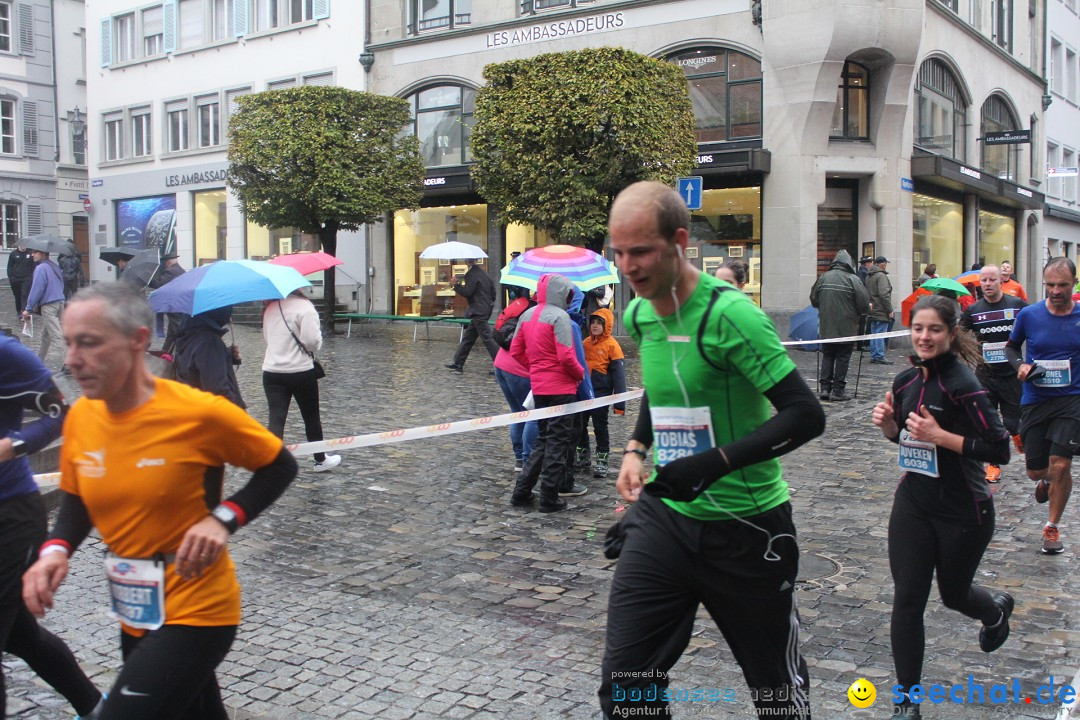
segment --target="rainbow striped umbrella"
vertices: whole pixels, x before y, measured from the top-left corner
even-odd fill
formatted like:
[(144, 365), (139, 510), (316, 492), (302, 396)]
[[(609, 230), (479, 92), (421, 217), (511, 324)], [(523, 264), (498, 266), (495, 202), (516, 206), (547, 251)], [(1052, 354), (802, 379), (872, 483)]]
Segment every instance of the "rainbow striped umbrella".
[(565, 277), (582, 290), (587, 290), (606, 285), (620, 283), (614, 267), (604, 257), (586, 248), (566, 245), (551, 245), (529, 249), (502, 269), (500, 281), (504, 284), (518, 286), (536, 290), (539, 278), (546, 273), (557, 273)]

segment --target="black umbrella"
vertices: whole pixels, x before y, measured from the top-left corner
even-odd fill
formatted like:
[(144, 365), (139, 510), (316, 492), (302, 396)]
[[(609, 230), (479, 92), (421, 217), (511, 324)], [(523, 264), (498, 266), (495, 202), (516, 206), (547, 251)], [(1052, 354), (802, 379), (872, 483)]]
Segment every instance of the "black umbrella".
[(29, 250), (53, 254), (71, 254), (70, 248), (73, 248), (70, 242), (63, 238), (53, 235), (35, 235), (21, 238), (18, 243)]
[(161, 251), (159, 247), (155, 247), (136, 252), (130, 259), (122, 274), (120, 279), (133, 285), (144, 287), (150, 286), (161, 265)]
[(102, 260), (115, 266), (122, 260), (129, 261), (137, 254), (138, 250), (127, 247), (101, 247), (99, 251), (99, 258)]

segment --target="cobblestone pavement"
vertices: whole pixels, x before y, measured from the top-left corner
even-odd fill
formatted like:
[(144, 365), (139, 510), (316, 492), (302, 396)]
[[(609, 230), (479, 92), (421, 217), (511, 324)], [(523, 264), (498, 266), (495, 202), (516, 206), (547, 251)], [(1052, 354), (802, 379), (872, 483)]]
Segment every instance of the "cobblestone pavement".
[[(601, 539), (621, 508), (613, 489), (614, 477), (588, 481), (589, 494), (569, 500), (569, 511), (548, 515), (508, 506), (513, 460), (505, 429), (347, 452), (341, 467), (324, 475), (305, 470), (280, 502), (230, 543), (244, 586), (245, 617), (237, 641), (219, 673), (227, 703), (239, 718), (598, 718), (595, 695), (612, 563), (601, 557)], [(864, 363), (856, 401), (828, 406), (827, 434), (784, 459), (803, 550), (798, 597), (802, 619), (802, 648), (811, 670), (816, 718), (889, 717), (893, 671), (887, 634), (892, 591), (886, 556), (886, 524), (897, 473), (894, 450), (869, 422), (869, 411), (900, 367), (901, 344), (894, 342), (891, 368)], [(1037, 553), (1044, 509), (1031, 501), (1031, 486), (1017, 461), (1006, 468), (998, 500), (998, 530), (979, 571), (978, 582), (1016, 595), (1012, 635), (1002, 650), (987, 656), (977, 646), (978, 624), (944, 608), (935, 594), (926, 613), (927, 647), (924, 682), (1020, 682), (1023, 698), (1045, 683), (1069, 683), (1080, 664), (1080, 602), (1075, 595), (1080, 523), (1065, 524), (1066, 553), (1052, 558)], [(460, 376), (441, 367), (453, 353), (456, 330), (434, 327), (431, 341), (411, 342), (411, 327), (379, 325), (326, 340), (323, 416), (327, 437), (420, 425), (505, 412), (504, 402), (478, 346)], [(105, 615), (99, 543), (87, 543), (46, 624), (63, 637), (104, 687), (119, 664), (118, 629)], [(735, 702), (676, 703), (675, 717), (754, 718), (740, 673), (715, 627), (702, 612), (690, 647), (671, 673), (674, 687), (734, 688)], [(56, 720), (72, 716), (65, 702), (11, 657), (5, 657), (11, 717)], [(260, 382), (261, 336), (252, 328), (236, 328), (244, 359), (238, 373), (251, 414), (265, 421), (266, 408)], [(1052, 718), (1060, 704), (926, 706), (927, 718)], [(861, 676), (876, 684), (879, 699), (871, 711), (855, 711), (846, 699), (846, 687)], [(612, 420), (613, 448), (622, 449), (637, 409), (633, 402), (626, 418)], [(302, 440), (302, 427), (294, 406), (287, 429), (289, 440)], [(795, 351), (803, 373), (814, 377), (814, 354)], [(639, 365), (631, 358), (627, 369), (631, 384), (639, 382)]]

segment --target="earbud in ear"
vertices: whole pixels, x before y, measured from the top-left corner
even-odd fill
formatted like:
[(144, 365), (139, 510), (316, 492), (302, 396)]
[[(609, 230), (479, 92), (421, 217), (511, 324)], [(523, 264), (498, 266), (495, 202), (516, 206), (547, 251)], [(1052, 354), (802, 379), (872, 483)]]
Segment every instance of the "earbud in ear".
[(682, 247), (676, 244), (676, 249), (677, 253), (680, 258), (684, 258), (684, 253)]

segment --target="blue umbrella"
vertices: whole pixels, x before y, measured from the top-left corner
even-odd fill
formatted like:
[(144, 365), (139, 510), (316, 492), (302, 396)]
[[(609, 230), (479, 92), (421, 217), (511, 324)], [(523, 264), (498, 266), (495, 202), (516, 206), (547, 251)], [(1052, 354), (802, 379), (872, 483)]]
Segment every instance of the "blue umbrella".
[[(790, 324), (789, 337), (794, 340), (818, 340), (818, 310), (809, 305), (792, 316)], [(816, 351), (820, 348), (818, 344), (794, 346), (801, 350), (808, 351)]]
[(252, 301), (282, 299), (298, 288), (311, 286), (309, 282), (294, 268), (271, 264), (267, 262), (245, 260), (227, 261), (223, 260), (188, 271), (149, 295), (149, 301), (154, 310), (159, 313), (175, 312), (193, 315), (221, 307)]

